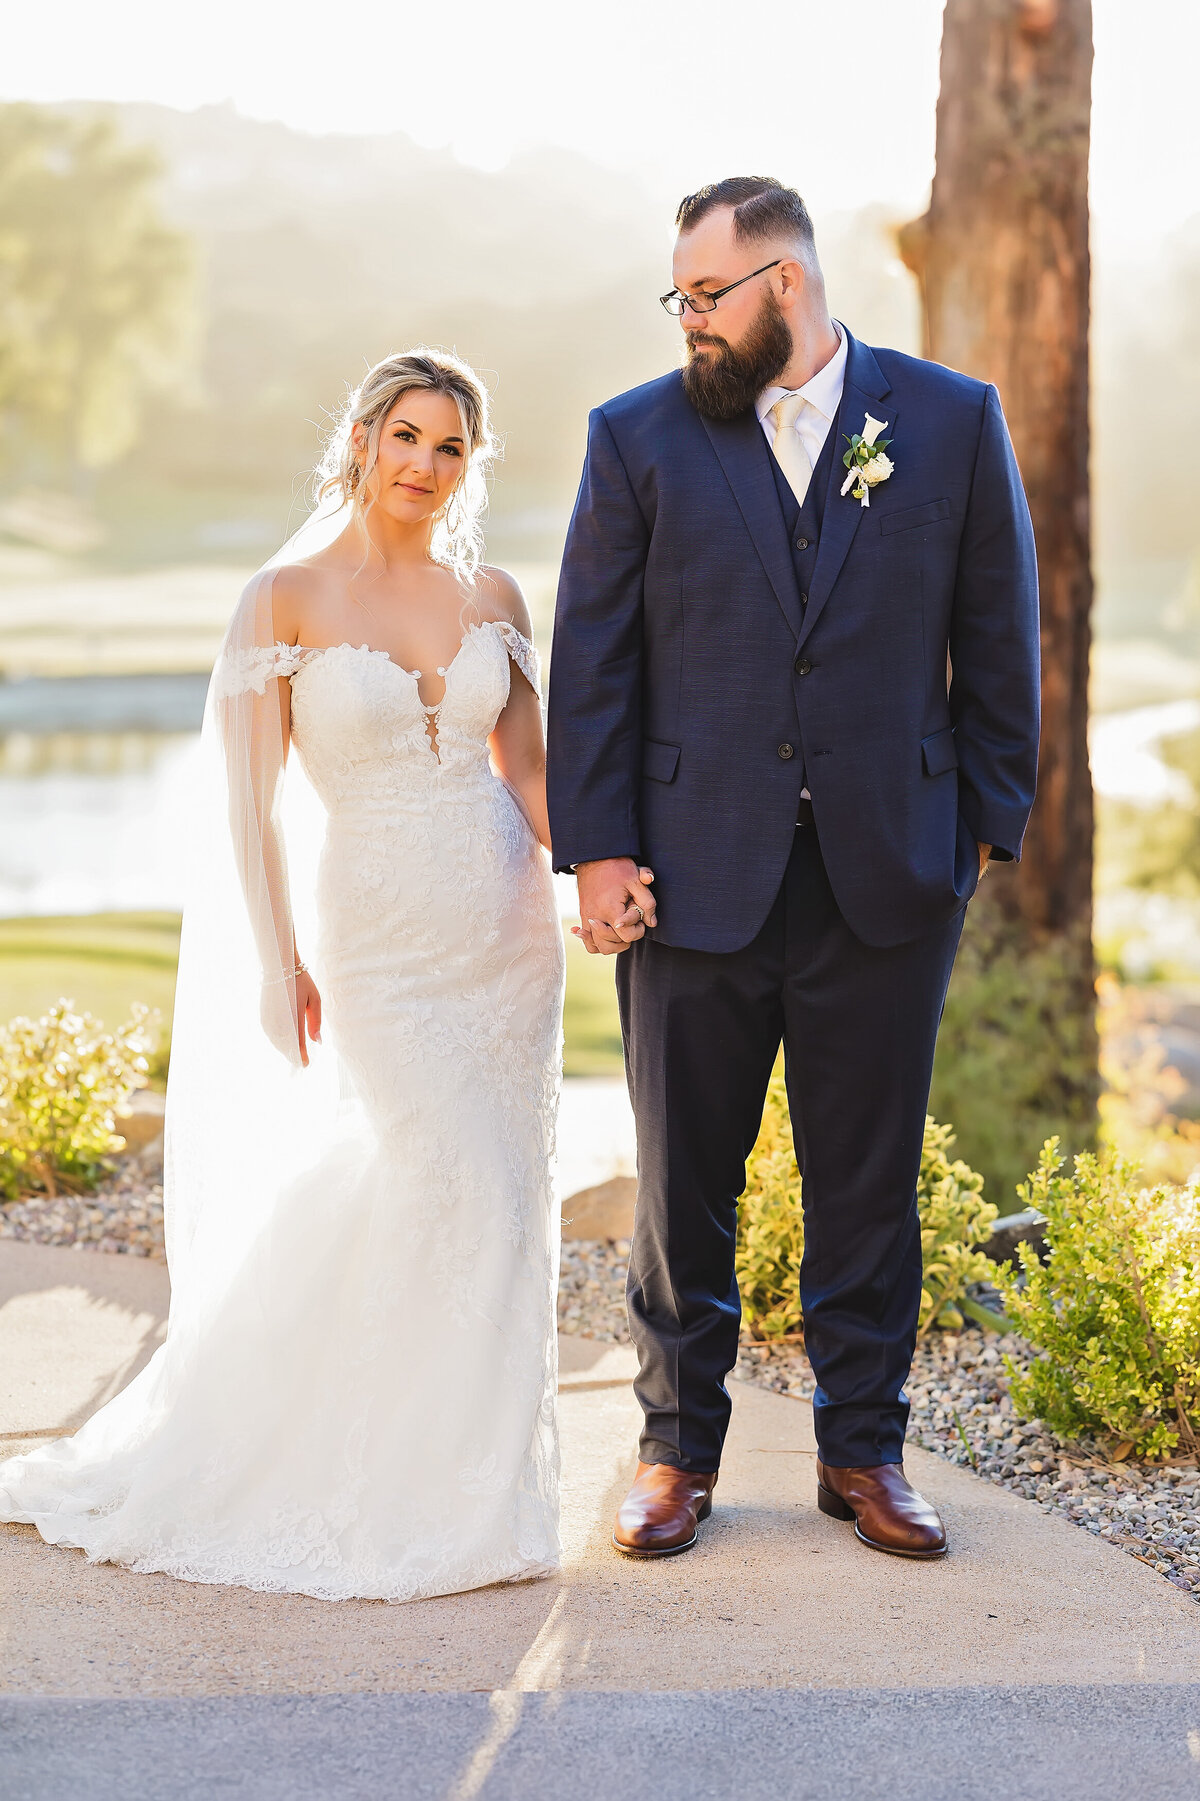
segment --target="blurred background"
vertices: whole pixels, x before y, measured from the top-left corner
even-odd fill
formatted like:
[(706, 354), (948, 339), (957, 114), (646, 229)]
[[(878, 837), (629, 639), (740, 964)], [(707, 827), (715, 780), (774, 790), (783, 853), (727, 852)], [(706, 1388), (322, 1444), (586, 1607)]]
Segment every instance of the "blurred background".
[[(682, 193), (728, 173), (770, 173), (800, 188), (813, 212), (834, 313), (866, 340), (923, 352), (922, 298), (896, 234), (927, 208), (937, 149), (942, 0), (777, 1), (740, 8), (614, 2), (600, 11), (525, 0), (414, 17), (366, 0), (341, 24), (325, 7), (214, 0), (194, 18), (129, 0), (65, 4), (8, 19), (0, 90), (0, 1022), (69, 996), (114, 1025), (139, 1000), (161, 1010), (165, 1069), (188, 818), (188, 774), (212, 657), (243, 580), (300, 521), (322, 434), (349, 386), (383, 353), (421, 341), (453, 347), (487, 377), (505, 450), (492, 495), (488, 553), (523, 582), (544, 648), (590, 406), (675, 364), (680, 333), (655, 300), (668, 285), (672, 214)], [(1095, 0), (1090, 162), (1092, 509), (1091, 765), (1097, 796), (1095, 944), (1108, 1126), (1181, 1176), (1191, 1167), (1200, 1108), (1200, 438), (1200, 195), (1189, 154), (1200, 19), (1191, 0)], [(1010, 1121), (970, 1037), (976, 1006), (964, 986), (938, 1074), (966, 1155), (987, 1171), (1005, 1208), (1033, 1126), (1008, 1161), (993, 1148)], [(566, 1071), (615, 1098), (621, 1058), (608, 964), (571, 955)], [(628, 1132), (616, 1098), (599, 1102), (605, 1145), (580, 1157), (579, 1177), (627, 1163)], [(1046, 1010), (1022, 1020), (995, 1008), (988, 1030), (1042, 1035)], [(1085, 1143), (1094, 1091), (1062, 1114)]]

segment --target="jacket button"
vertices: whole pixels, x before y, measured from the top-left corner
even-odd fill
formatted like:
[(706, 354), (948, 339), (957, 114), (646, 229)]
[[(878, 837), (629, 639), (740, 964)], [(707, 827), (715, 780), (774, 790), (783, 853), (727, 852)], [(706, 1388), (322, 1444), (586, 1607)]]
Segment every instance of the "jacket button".
[(795, 663), (795, 670), (801, 676), (805, 676), (810, 673), (813, 667), (811, 661), (803, 657), (798, 657)]
[(796, 549), (801, 551), (806, 550), (809, 546), (810, 541), (807, 537), (801, 536), (796, 541)]
[(794, 747), (789, 743), (785, 743), (779, 744), (777, 752), (778, 756), (781, 760), (790, 760), (794, 755)]

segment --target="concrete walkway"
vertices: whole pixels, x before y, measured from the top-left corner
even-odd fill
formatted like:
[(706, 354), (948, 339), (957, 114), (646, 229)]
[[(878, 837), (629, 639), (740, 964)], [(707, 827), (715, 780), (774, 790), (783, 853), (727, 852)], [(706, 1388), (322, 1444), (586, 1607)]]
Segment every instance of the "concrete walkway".
[[(811, 1415), (806, 1404), (739, 1384), (714, 1517), (688, 1556), (644, 1565), (619, 1558), (607, 1544), (611, 1514), (632, 1468), (638, 1420), (627, 1348), (563, 1340), (564, 1568), (560, 1579), (413, 1604), (326, 1603), (135, 1576), (44, 1545), (31, 1528), (0, 1528), (0, 1782), (8, 1797), (253, 1797), (253, 1801), (388, 1795), (472, 1797), (782, 1797), (940, 1801), (1200, 1796), (1200, 1608), (1144, 1566), (965, 1471), (914, 1450), (908, 1470), (945, 1511), (954, 1551), (929, 1567), (874, 1555), (815, 1509)], [(13, 1451), (80, 1421), (151, 1354), (165, 1319), (166, 1272), (139, 1260), (0, 1242), (0, 1443)]]

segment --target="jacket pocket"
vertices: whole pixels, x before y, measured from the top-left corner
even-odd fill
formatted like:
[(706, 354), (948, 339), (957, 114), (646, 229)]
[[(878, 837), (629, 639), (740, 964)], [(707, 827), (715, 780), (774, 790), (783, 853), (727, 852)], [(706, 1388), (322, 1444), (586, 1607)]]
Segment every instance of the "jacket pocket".
[(642, 773), (645, 778), (667, 783), (674, 780), (680, 755), (680, 747), (656, 741), (645, 739), (642, 746)]
[(947, 727), (921, 740), (921, 748), (925, 774), (932, 776), (941, 775), (957, 768), (958, 760), (952, 727)]
[(887, 535), (950, 518), (951, 508), (949, 499), (938, 499), (919, 506), (886, 515), (880, 519), (880, 535)]

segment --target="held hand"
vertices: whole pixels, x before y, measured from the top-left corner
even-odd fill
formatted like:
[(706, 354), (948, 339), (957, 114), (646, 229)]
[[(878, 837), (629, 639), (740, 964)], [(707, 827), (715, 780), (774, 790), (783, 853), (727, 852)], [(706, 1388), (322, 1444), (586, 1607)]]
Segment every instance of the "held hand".
[(581, 925), (572, 929), (590, 954), (615, 955), (625, 950), (656, 925), (656, 904), (650, 885), (654, 881), (653, 871), (634, 863), (631, 858), (601, 860), (582, 864), (577, 869)]
[(977, 846), (979, 854), (979, 880), (987, 873), (993, 846), (977, 840)]

